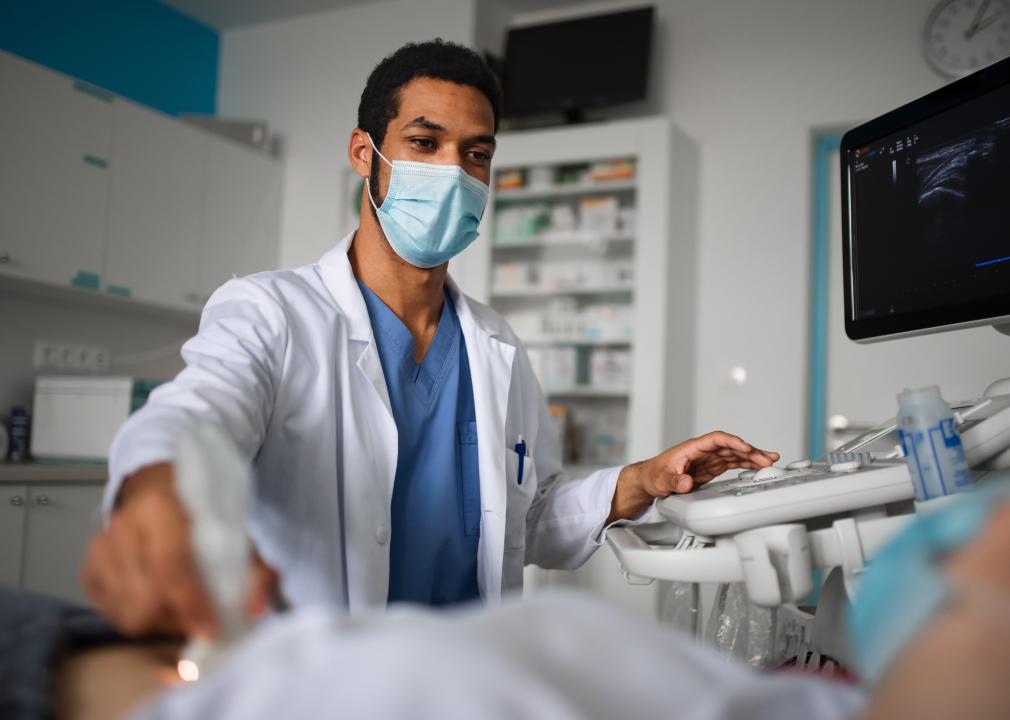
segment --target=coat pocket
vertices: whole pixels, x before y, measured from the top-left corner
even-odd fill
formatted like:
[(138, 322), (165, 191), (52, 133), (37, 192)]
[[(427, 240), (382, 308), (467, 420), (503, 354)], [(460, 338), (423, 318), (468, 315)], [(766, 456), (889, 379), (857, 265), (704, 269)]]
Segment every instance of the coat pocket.
[(505, 547), (513, 549), (525, 547), (526, 517), (535, 495), (537, 483), (537, 474), (532, 455), (523, 458), (521, 477), (519, 473), (520, 457), (513, 449), (506, 449), (506, 476), (505, 480), (507, 488), (506, 501)]

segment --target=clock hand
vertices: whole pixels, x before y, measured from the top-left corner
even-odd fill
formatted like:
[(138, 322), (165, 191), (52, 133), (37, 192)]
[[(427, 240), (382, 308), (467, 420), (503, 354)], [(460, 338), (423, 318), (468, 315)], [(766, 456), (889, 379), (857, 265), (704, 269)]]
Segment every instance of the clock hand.
[(991, 25), (999, 19), (1000, 19), (1000, 13), (992, 16), (979, 25), (975, 30), (975, 34), (985, 29)]
[(981, 23), (991, 3), (991, 0), (983, 0), (971, 23), (965, 32), (965, 39), (970, 40), (981, 28)]

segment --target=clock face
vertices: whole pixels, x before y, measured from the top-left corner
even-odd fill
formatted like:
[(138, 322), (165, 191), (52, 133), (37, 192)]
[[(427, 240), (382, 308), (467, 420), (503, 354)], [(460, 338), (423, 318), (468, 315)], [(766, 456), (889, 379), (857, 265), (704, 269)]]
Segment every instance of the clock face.
[(951, 77), (963, 76), (1010, 55), (1010, 0), (944, 0), (934, 9), (926, 23), (924, 38), (925, 54), (930, 63), (940, 72)]

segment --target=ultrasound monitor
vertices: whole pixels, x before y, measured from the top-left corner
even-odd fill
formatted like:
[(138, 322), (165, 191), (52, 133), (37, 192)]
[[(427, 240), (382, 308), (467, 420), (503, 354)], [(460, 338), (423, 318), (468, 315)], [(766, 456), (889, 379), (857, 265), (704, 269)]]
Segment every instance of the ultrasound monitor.
[(1010, 322), (1010, 58), (967, 77), (847, 132), (840, 143), (845, 307), (845, 330), (851, 339), (862, 342), (982, 325), (995, 325), (1005, 332)]

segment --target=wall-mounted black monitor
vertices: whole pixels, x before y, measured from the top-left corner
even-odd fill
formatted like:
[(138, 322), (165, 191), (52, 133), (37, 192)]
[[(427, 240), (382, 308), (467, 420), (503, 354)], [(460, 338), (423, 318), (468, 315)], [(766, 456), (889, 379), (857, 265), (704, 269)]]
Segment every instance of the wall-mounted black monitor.
[(1006, 325), (1010, 320), (1010, 58), (978, 72), (847, 132), (841, 142), (841, 180), (846, 334), (855, 341), (867, 341), (980, 325)]
[(506, 117), (515, 117), (562, 112), (571, 120), (579, 119), (583, 111), (646, 98), (654, 10), (651, 6), (629, 10), (545, 24), (510, 29), (507, 36), (503, 84)]

